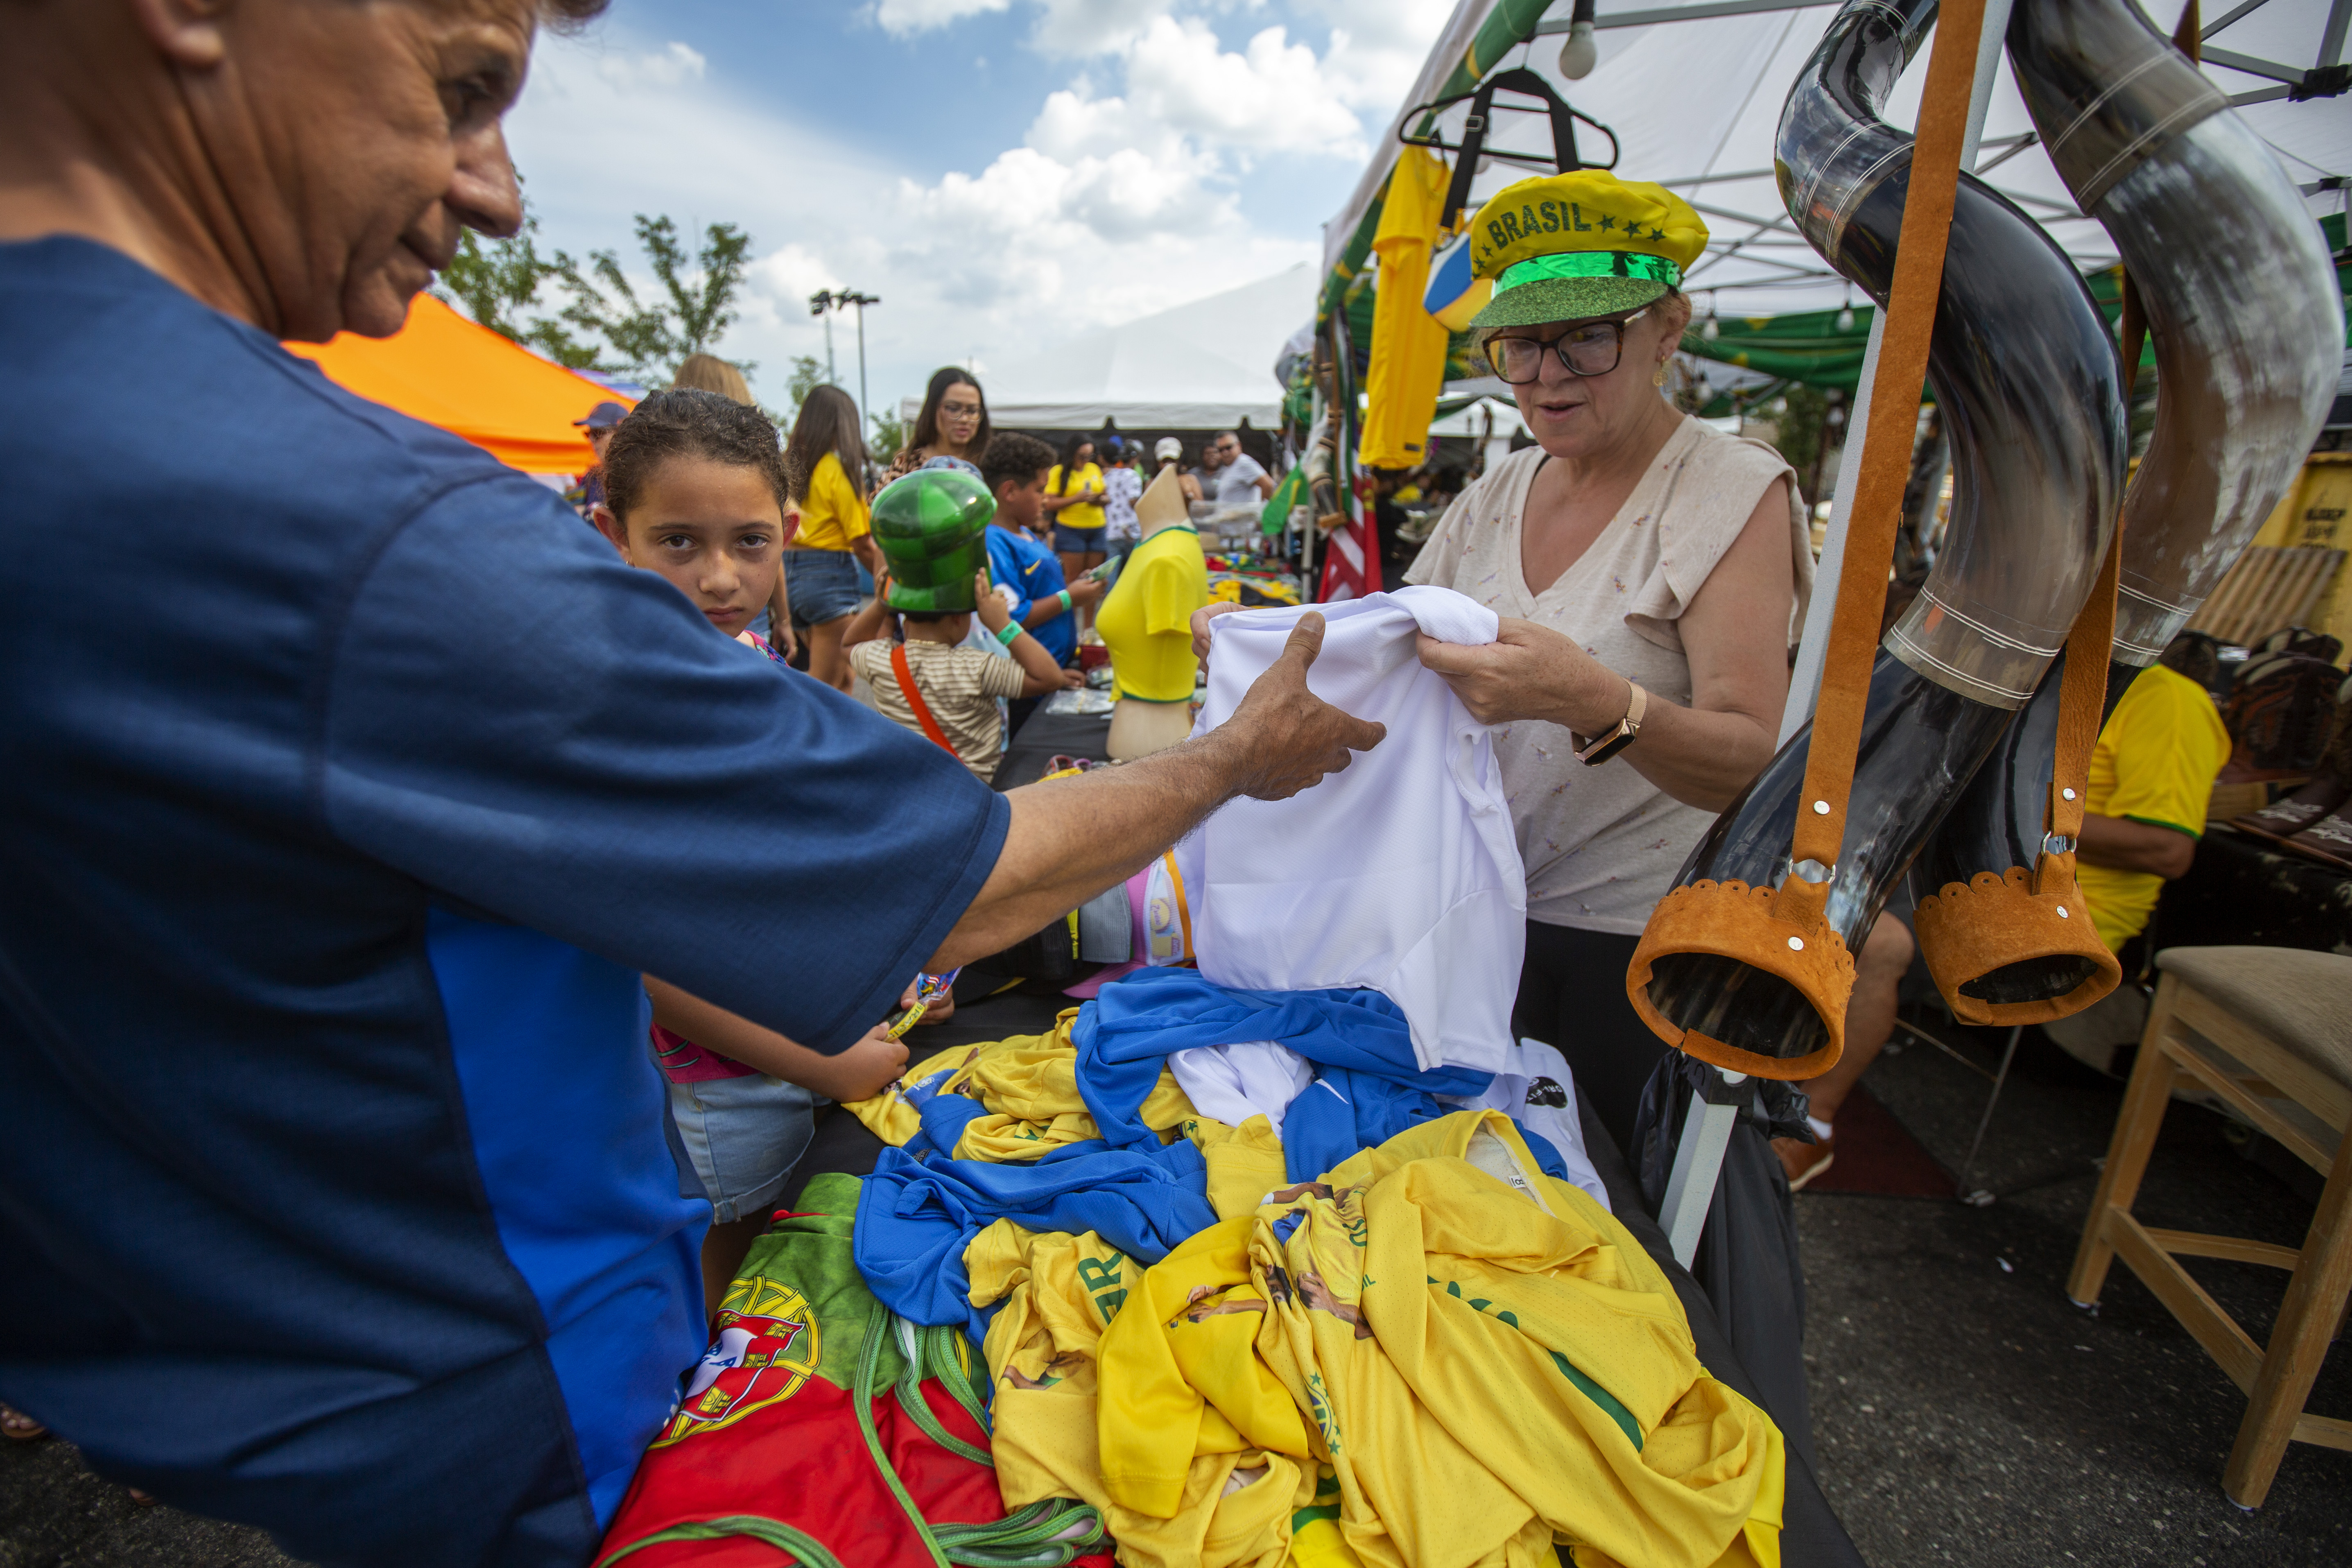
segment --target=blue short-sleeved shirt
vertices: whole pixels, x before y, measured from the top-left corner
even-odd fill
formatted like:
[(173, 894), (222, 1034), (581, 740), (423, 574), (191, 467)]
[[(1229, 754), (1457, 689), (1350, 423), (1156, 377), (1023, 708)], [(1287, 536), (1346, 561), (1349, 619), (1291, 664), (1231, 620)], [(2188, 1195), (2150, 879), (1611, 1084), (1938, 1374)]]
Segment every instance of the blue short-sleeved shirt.
[(637, 973), (647, 970), (821, 1049), (840, 1049), (887, 1012), (992, 868), (1009, 814), (954, 758), (813, 680), (780, 680), (757, 652), (719, 636), (660, 577), (627, 568), (549, 491), (457, 439), (341, 392), (309, 364), (103, 247), (58, 238), (0, 247), (0, 1395), (80, 1444), (100, 1468), (195, 1510), (268, 1525), (295, 1556), (328, 1564), (583, 1564), (701, 1342), (698, 1210), (678, 1198)]
[[(1051, 598), (1067, 586), (1058, 556), (1048, 545), (993, 523), (986, 533), (992, 584), (1011, 584), (1021, 597), (1012, 612), (1014, 621), (1024, 620), (1035, 600)], [(1076, 617), (1067, 612), (1031, 630), (1031, 634), (1061, 664), (1067, 664), (1076, 652)]]

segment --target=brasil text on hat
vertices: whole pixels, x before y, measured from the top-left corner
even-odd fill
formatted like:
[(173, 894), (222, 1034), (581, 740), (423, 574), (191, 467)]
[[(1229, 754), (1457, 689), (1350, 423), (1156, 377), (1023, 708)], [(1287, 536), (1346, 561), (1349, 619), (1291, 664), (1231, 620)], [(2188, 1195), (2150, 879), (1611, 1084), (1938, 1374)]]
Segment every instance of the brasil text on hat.
[(983, 482), (961, 469), (924, 468), (888, 484), (876, 498), (871, 511), (871, 530), (886, 559), (891, 577), (887, 607), (919, 614), (965, 612), (976, 608), (975, 578), (987, 563), (985, 535), (996, 507)]
[(1478, 328), (1521, 326), (1602, 316), (1640, 308), (1681, 286), (1685, 269), (1703, 253), (1709, 231), (1690, 205), (1659, 184), (1624, 181), (1604, 172), (1587, 170), (1526, 180), (1505, 188), (1484, 205), (1467, 225), (1474, 276), (1493, 280), (1493, 298), (1469, 322)]
[(597, 404), (585, 417), (573, 423), (575, 426), (594, 430), (603, 430), (614, 427), (625, 416), (627, 410), (618, 402), (606, 401)]

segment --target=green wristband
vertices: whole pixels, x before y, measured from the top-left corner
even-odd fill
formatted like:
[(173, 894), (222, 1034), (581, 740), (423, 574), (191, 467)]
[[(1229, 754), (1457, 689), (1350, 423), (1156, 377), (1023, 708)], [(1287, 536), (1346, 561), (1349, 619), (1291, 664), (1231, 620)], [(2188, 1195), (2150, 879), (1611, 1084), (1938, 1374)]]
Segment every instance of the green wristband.
[(1057, 595), (1063, 613), (1069, 613), (1074, 607), (1073, 596), (1067, 588), (1058, 592)]
[(1009, 623), (994, 635), (1001, 645), (1009, 647), (1023, 633), (1024, 629), (1018, 621)]

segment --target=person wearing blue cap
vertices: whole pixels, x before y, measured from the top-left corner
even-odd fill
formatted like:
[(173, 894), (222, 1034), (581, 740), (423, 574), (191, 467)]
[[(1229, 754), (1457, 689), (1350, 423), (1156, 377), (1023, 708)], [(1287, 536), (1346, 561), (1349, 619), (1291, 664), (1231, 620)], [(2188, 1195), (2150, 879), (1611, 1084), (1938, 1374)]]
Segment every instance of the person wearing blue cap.
[(573, 422), (576, 427), (583, 429), (591, 444), (596, 460), (580, 479), (574, 493), (567, 497), (584, 520), (592, 520), (594, 510), (607, 502), (603, 469), (613, 433), (628, 411), (618, 402), (605, 401), (598, 403), (584, 418)]

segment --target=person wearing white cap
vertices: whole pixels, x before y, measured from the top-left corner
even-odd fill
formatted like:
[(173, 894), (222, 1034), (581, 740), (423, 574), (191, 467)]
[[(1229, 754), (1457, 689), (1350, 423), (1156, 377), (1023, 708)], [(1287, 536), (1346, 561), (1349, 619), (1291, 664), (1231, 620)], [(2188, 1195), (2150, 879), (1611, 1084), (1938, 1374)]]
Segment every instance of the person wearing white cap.
[[(1182, 445), (1177, 437), (1167, 437), (1160, 439), (1155, 447), (1155, 461), (1162, 472), (1181, 462)], [(1193, 474), (1179, 471), (1178, 478), (1184, 499), (1188, 504), (1201, 501), (1203, 498), (1199, 481)]]

